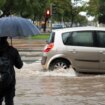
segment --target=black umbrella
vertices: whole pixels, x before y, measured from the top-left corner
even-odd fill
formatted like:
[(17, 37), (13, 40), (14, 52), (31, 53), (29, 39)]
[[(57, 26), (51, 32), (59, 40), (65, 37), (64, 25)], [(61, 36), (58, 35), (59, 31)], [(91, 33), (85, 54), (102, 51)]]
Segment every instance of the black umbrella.
[(21, 37), (33, 35), (40, 34), (40, 32), (38, 28), (30, 21), (27, 19), (21, 17), (11, 16), (10, 17), (6, 17), (0, 18), (0, 37), (8, 36), (9, 37), (14, 37), (18, 36)]

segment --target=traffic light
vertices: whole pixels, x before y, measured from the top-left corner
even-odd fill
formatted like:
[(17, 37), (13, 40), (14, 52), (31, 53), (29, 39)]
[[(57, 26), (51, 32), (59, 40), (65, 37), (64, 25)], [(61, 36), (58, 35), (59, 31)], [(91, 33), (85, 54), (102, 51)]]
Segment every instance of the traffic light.
[(51, 11), (49, 7), (47, 10), (46, 8), (45, 15), (44, 28), (43, 26), (44, 33), (46, 30), (46, 23), (50, 17), (51, 15)]
[(45, 15), (46, 20), (47, 19), (51, 16), (51, 13), (50, 9), (47, 9)]

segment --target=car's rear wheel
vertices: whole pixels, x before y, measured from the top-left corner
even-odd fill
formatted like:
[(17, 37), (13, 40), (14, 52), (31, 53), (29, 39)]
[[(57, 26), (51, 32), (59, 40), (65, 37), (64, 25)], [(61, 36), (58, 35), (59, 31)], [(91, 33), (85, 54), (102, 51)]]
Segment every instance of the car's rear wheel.
[(65, 60), (59, 59), (54, 61), (53, 61), (50, 66), (49, 69), (52, 70), (67, 69), (70, 67), (70, 63)]

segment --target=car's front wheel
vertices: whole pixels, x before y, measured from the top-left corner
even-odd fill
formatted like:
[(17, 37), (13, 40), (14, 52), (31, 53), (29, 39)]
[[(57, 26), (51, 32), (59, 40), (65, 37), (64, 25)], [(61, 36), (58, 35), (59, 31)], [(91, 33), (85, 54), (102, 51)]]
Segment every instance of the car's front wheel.
[(49, 69), (52, 70), (64, 69), (68, 69), (70, 67), (70, 63), (65, 60), (59, 59), (54, 61), (53, 61), (50, 66)]

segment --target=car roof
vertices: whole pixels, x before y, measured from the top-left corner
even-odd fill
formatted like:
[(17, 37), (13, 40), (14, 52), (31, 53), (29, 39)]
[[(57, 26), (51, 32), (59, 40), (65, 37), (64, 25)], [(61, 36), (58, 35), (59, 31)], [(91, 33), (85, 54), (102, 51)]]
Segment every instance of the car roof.
[(91, 30), (95, 31), (99, 31), (97, 30), (104, 31), (105, 31), (105, 27), (97, 27), (91, 26), (87, 26), (85, 27), (74, 27), (61, 29), (52, 30), (52, 32), (59, 32), (63, 33), (64, 32), (77, 31), (88, 31), (90, 30), (93, 31)]

